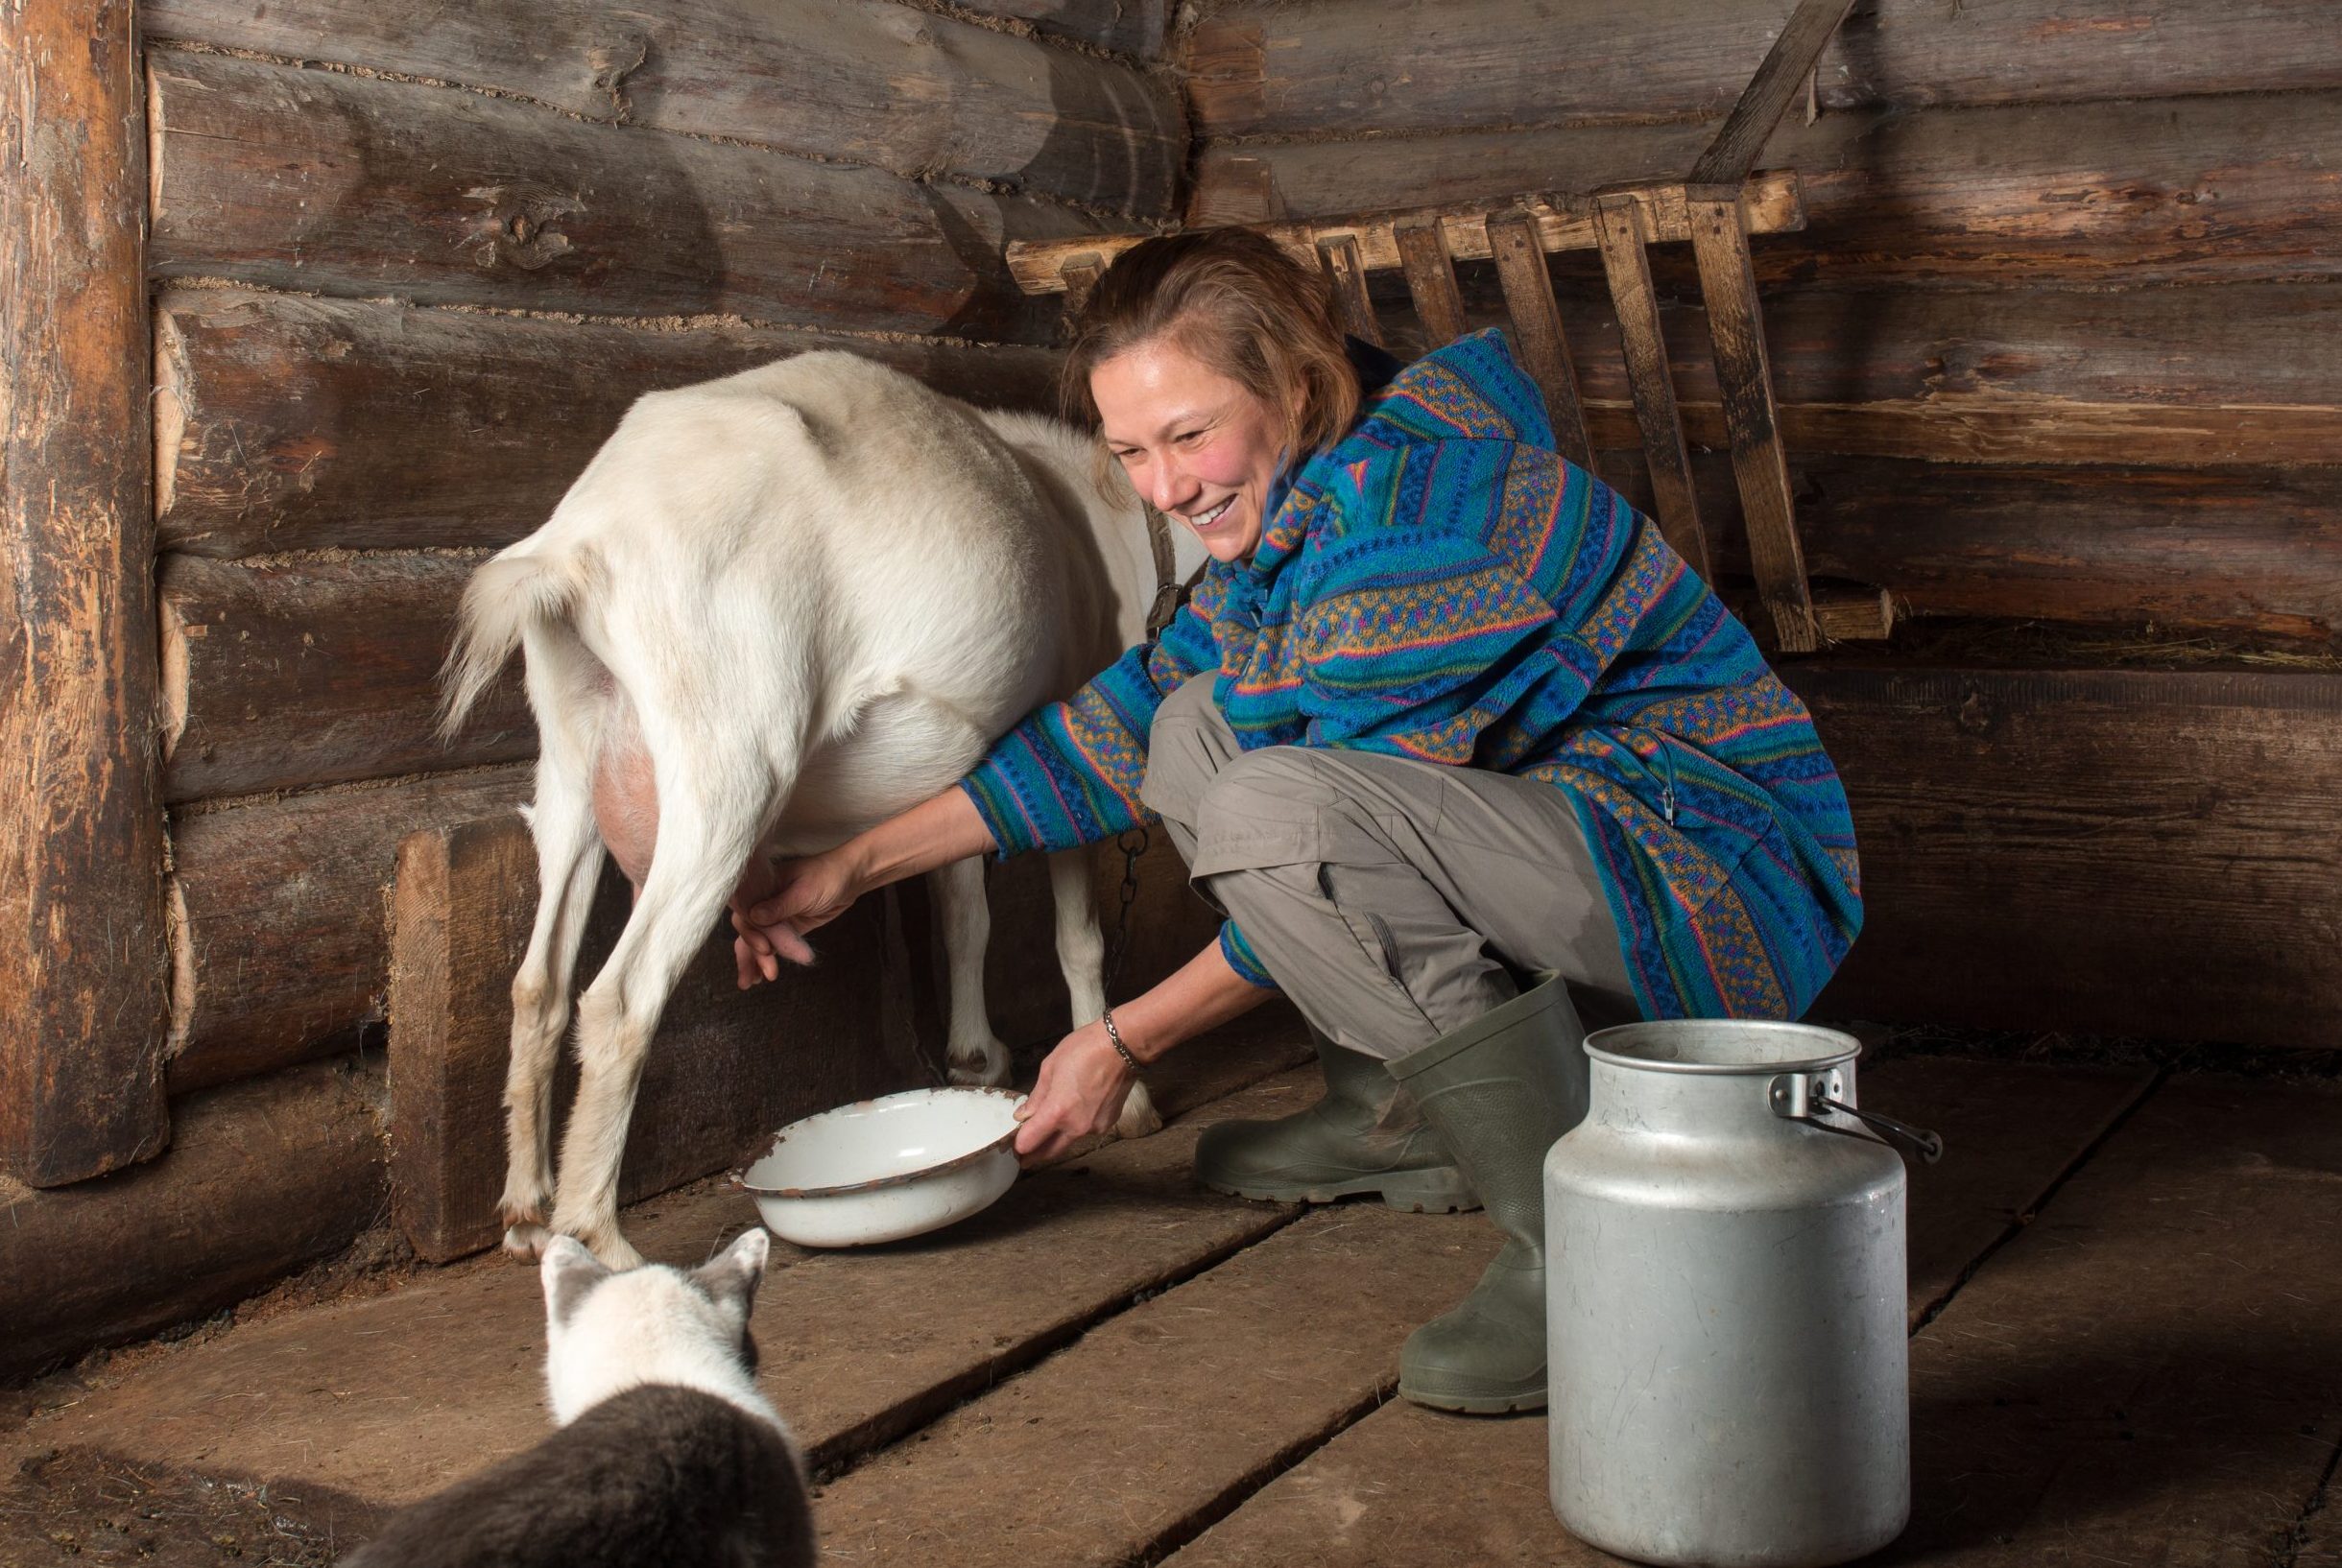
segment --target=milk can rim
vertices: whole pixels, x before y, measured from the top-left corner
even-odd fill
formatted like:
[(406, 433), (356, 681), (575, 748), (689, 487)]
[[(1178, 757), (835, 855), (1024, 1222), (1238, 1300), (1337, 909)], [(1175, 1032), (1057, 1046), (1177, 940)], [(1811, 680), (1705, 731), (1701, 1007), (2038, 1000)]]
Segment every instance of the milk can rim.
[[(1816, 1072), (1853, 1060), (1863, 1049), (1856, 1037), (1816, 1025), (1769, 1020), (1683, 1019), (1679, 1020), (1648, 1020), (1603, 1029), (1589, 1035), (1583, 1045), (1589, 1057), (1613, 1065), (1643, 1071), (1706, 1076), (1761, 1076)], [(1795, 1059), (1745, 1062), (1697, 1062), (1658, 1059), (1602, 1047), (1598, 1042), (1640, 1035), (1656, 1035), (1720, 1029), (1756, 1035), (1795, 1034), (1843, 1042), (1843, 1048)]]

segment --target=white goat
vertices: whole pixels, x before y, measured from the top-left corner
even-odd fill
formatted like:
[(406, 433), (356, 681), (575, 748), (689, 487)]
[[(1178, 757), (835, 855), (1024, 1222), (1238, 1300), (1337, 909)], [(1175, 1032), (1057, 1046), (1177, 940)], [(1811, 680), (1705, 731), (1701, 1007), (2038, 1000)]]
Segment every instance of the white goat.
[[(541, 881), (534, 931), (513, 986), (505, 1247), (533, 1255), (547, 1240), (550, 1098), (556, 1051), (568, 1021), (570, 978), (605, 850), (595, 819), (596, 781), (639, 747), (656, 786), (657, 844), (620, 939), (578, 1003), (579, 1088), (562, 1149), (551, 1230), (579, 1237), (613, 1268), (639, 1261), (616, 1225), (616, 1178), (642, 1062), (665, 1000), (713, 928), (752, 854), (818, 852), (952, 785), (1008, 727), (1044, 701), (1067, 694), (1141, 636), (1156, 577), (1140, 507), (1105, 501), (1092, 479), (1093, 441), (1056, 420), (974, 410), (877, 364), (844, 353), (815, 353), (637, 400), (542, 528), (482, 565), (467, 588), (447, 677), (451, 731), (517, 644), (541, 743), (532, 820)], [(1009, 1062), (985, 1015), (980, 968), (989, 928), (981, 861), (969, 859), (934, 873), (952, 995), (948, 1056), (956, 1079), (999, 1082)], [(1103, 1008), (1099, 939), (1087, 850), (1051, 857), (1057, 944), (1078, 1025)], [(1141, 1088), (1122, 1114), (1126, 1135), (1160, 1126)], [(1202, 558), (1189, 531), (1174, 528), (1183, 572)]]

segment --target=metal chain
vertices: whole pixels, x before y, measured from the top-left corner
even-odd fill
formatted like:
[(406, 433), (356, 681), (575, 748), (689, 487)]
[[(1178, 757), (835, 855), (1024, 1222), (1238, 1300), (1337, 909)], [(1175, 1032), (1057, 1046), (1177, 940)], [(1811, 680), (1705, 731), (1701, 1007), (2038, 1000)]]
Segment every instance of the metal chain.
[(1104, 994), (1111, 1000), (1128, 948), (1132, 912), (1138, 891), (1137, 867), (1140, 859), (1150, 846), (1151, 837), (1148, 829), (1142, 825), (1122, 831), (1117, 837), (1116, 844), (1124, 856), (1124, 867), (1118, 892), (1119, 904), (1113, 936), (1110, 946), (1103, 986)]

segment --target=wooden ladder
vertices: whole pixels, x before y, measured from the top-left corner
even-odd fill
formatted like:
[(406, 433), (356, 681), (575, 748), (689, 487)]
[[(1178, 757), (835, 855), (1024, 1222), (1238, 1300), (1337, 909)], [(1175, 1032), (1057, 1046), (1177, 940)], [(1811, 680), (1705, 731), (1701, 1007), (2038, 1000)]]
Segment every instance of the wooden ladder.
[[(1612, 186), (1585, 196), (1524, 196), (1493, 211), (1429, 207), (1357, 219), (1260, 226), (1260, 232), (1330, 279), (1349, 332), (1375, 344), (1383, 340), (1369, 296), (1370, 273), (1399, 271), (1431, 346), (1461, 337), (1467, 324), (1453, 264), (1460, 260), (1494, 260), (1520, 360), (1542, 391), (1562, 455), (1590, 470), (1593, 464), (1572, 356), (1560, 319), (1545, 256), (1565, 250), (1598, 250), (1620, 326), (1630, 388), (1662, 536), (1702, 577), (1712, 581), (1711, 557), (1698, 511), (1648, 258), (1650, 246), (1689, 243), (1696, 261), (1756, 591), (1780, 652), (1809, 653), (1828, 642), (1886, 638), (1894, 626), (1893, 597), (1876, 588), (1816, 592), (1808, 581), (1776, 413), (1748, 236), (1801, 229), (1805, 219), (1794, 172), (1751, 172), (1756, 155), (1815, 65), (1852, 0), (1803, 0), (1711, 143), (1685, 179)], [(1027, 294), (1065, 293), (1068, 317), (1077, 312), (1111, 258), (1145, 235), (1011, 243), (1006, 259)]]

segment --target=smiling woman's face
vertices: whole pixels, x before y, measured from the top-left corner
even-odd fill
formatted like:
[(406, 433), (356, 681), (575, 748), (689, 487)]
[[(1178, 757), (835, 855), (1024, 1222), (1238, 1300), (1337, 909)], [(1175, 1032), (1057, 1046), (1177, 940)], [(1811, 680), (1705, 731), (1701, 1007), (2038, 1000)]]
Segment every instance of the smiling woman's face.
[(1261, 538), (1266, 520), (1262, 511), (1284, 443), (1284, 423), (1268, 404), (1240, 384), (1207, 368), (1177, 344), (1159, 337), (1098, 364), (1089, 380), (1105, 441), (1146, 502), (1191, 526), (1210, 556), (1226, 563), (1248, 559)]

